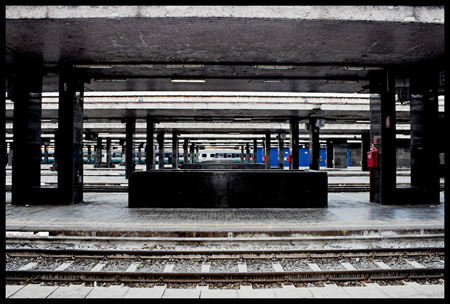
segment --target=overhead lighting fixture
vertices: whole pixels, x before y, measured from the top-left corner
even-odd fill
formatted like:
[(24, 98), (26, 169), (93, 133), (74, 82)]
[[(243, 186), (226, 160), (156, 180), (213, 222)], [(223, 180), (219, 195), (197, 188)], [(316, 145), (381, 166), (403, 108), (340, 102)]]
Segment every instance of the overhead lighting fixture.
[(295, 69), (295, 66), (277, 65), (257, 65), (259, 66), (254, 66), (254, 69), (274, 70), (288, 70)]
[(206, 81), (206, 79), (171, 79), (171, 82), (174, 83), (205, 83)]
[(251, 79), (247, 82), (252, 83), (281, 83), (284, 81), (281, 79)]
[(345, 80), (333, 79), (332, 79), (325, 80), (325, 83), (328, 83), (333, 84), (331, 83), (340, 84), (354, 84), (359, 83), (359, 80)]
[(98, 79), (94, 79), (94, 81), (99, 82), (126, 82), (129, 80), (125, 78), (122, 79), (120, 78), (111, 78), (113, 79), (105, 78), (96, 78)]
[(169, 69), (187, 68), (204, 68), (204, 65), (202, 64), (167, 64), (163, 65), (164, 68)]
[(74, 68), (81, 68), (98, 69), (109, 69), (113, 67), (112, 65), (94, 64), (76, 64), (78, 65), (73, 65)]
[(244, 118), (234, 118), (234, 121), (251, 121), (252, 119), (253, 118), (248, 118), (242, 117)]
[(384, 69), (382, 67), (368, 66), (348, 66), (344, 67), (344, 70), (349, 71), (361, 71), (376, 70), (380, 70)]

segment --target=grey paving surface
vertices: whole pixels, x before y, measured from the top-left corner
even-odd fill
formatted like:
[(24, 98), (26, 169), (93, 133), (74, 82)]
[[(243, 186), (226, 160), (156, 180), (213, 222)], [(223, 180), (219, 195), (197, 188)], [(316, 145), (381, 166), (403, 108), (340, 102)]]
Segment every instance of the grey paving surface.
[(278, 208), (262, 209), (198, 209), (128, 208), (127, 193), (84, 193), (84, 201), (78, 204), (70, 205), (60, 205), (20, 206), (11, 204), (11, 193), (7, 192), (7, 202), (5, 208), (6, 230), (40, 230), (57, 229), (80, 230), (132, 230), (136, 231), (152, 229), (162, 231), (243, 231), (264, 229), (268, 231), (279, 230), (324, 229), (345, 229), (363, 227), (419, 227), (444, 226), (444, 193), (441, 191), (441, 205), (413, 205), (409, 206), (393, 205), (381, 205), (369, 202), (369, 192), (349, 193), (328, 193), (329, 208), (285, 209)]
[(37, 284), (31, 284), (24, 286), (20, 286), (6, 285), (6, 298), (78, 298), (82, 299), (87, 298), (179, 298), (187, 299), (190, 298), (444, 298), (444, 285), (421, 285), (415, 282), (407, 282), (403, 285), (389, 286), (381, 286), (375, 283), (369, 283), (365, 286), (351, 287), (340, 287), (334, 284), (327, 284), (323, 287), (303, 287), (285, 286), (281, 288), (255, 289), (250, 286), (243, 286), (239, 289), (231, 289), (225, 290), (211, 289), (207, 286), (188, 289), (172, 289), (165, 286), (155, 286), (151, 288), (131, 288), (121, 285), (114, 285), (107, 287), (63, 286), (44, 286)]

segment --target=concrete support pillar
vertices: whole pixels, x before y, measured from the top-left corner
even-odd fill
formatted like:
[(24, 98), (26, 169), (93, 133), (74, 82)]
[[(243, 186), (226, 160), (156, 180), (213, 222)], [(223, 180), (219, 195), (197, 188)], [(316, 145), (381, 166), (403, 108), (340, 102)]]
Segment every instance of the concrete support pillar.
[(164, 159), (164, 135), (165, 135), (164, 131), (160, 131), (157, 136), (157, 140), (159, 148), (159, 159), (158, 163), (159, 165), (159, 169), (164, 169), (164, 164), (165, 166)]
[(199, 145), (196, 145), (195, 148), (195, 156), (194, 161), (197, 162), (198, 162), (199, 149)]
[(177, 169), (178, 169), (179, 163), (179, 155), (178, 157), (179, 145), (178, 134), (177, 132), (173, 132), (172, 135), (172, 168)]
[(125, 178), (128, 179), (131, 174), (135, 171), (135, 167), (134, 146), (134, 141), (136, 118), (134, 117), (127, 117), (125, 121), (126, 121), (126, 159)]
[(241, 145), (240, 160), (242, 162), (246, 161), (245, 160), (244, 150), (244, 146), (242, 145)]
[(106, 162), (107, 168), (111, 168), (112, 166), (112, 160), (111, 156), (112, 150), (111, 142), (111, 138), (107, 138), (106, 141)]
[(146, 141), (146, 172), (155, 168), (154, 148), (153, 144), (154, 130), (154, 124), (150, 117), (147, 117)]
[(331, 139), (327, 139), (326, 142), (326, 157), (327, 155), (326, 163), (326, 167), (329, 168), (333, 168), (334, 166), (334, 161), (333, 157), (334, 153), (333, 148), (333, 142)]
[(7, 158), (8, 158), (7, 163), (8, 166), (12, 166), (13, 152), (14, 154), (13, 148), (13, 144), (11, 143), (9, 143), (9, 150)]
[(57, 158), (58, 178), (58, 189), (60, 193), (59, 202), (70, 203), (77, 203), (83, 201), (83, 110), (84, 84), (80, 76), (75, 74), (75, 71), (69, 68), (60, 72), (58, 123), (58, 133), (56, 138), (55, 149)]
[(13, 83), (13, 88), (12, 99), (14, 103), (13, 131), (14, 147), (14, 152), (12, 162), (12, 204), (29, 204), (29, 196), (30, 192), (33, 187), (40, 187), (41, 144), (41, 129), (42, 107), (41, 109), (42, 76), (38, 74), (33, 73), (33, 67), (28, 68), (24, 68), (16, 74)]
[(266, 161), (266, 151), (265, 144), (265, 140), (262, 140), (261, 144), (262, 146), (262, 158), (264, 164)]
[(361, 135), (361, 170), (364, 171), (369, 171), (369, 167), (367, 165), (367, 152), (371, 151), (370, 150), (370, 133), (368, 132), (363, 132)]
[(320, 151), (319, 136), (319, 132), (320, 128), (316, 125), (316, 119), (310, 119), (309, 122), (310, 127), (309, 128), (309, 168), (312, 170), (320, 170)]
[(142, 151), (143, 143), (140, 143), (138, 146), (138, 152), (137, 156), (138, 156), (137, 164), (141, 164), (142, 158)]
[(183, 155), (184, 161), (183, 159), (184, 164), (187, 164), (188, 162), (188, 139), (184, 139), (183, 148)]
[(250, 163), (250, 157), (251, 159), (250, 152), (250, 144), (248, 143), (246, 143), (246, 163)]
[(98, 137), (97, 138), (97, 143), (95, 147), (95, 151), (94, 166), (94, 167), (99, 168), (102, 162), (102, 148), (103, 150), (102, 143), (102, 138)]
[(44, 145), (44, 164), (48, 164), (49, 163), (48, 154), (48, 145)]
[(190, 162), (192, 165), (195, 161), (195, 144), (193, 143), (191, 143), (190, 150)]
[(257, 162), (257, 140), (255, 139), (253, 139), (253, 159), (252, 161), (255, 165)]
[(299, 169), (299, 121), (298, 117), (292, 117), (290, 120), (290, 152), (291, 158), (290, 169)]
[(270, 136), (271, 136), (270, 132), (267, 132), (265, 136), (265, 150), (266, 164), (265, 169), (270, 169), (271, 165), (271, 153), (270, 153), (271, 148), (271, 144), (270, 140), (271, 140)]
[(371, 147), (374, 145), (379, 154), (379, 166), (370, 169), (370, 201), (385, 204), (395, 203), (396, 195), (396, 132), (395, 93), (395, 78), (392, 72), (387, 70), (369, 71), (370, 91), (371, 95), (370, 100), (370, 121), (371, 119), (370, 141)]
[(334, 140), (333, 150), (334, 156), (333, 154), (334, 164), (334, 168), (347, 168), (348, 160), (347, 150), (348, 146), (347, 141), (344, 139), (340, 139), (338, 140)]
[(283, 169), (284, 167), (284, 141), (281, 133), (279, 133), (277, 139), (278, 137), (278, 168)]
[(422, 192), (422, 203), (439, 204), (440, 200), (439, 151), (438, 144), (440, 140), (444, 140), (440, 136), (440, 132), (448, 133), (448, 130), (439, 130), (438, 125), (439, 118), (438, 107), (438, 81), (434, 77), (430, 77), (431, 73), (422, 72), (410, 78), (411, 90), (411, 101), (410, 105), (411, 125), (411, 186)]
[(87, 145), (87, 162), (89, 165), (92, 161), (91, 162), (92, 156), (92, 154), (91, 145)]

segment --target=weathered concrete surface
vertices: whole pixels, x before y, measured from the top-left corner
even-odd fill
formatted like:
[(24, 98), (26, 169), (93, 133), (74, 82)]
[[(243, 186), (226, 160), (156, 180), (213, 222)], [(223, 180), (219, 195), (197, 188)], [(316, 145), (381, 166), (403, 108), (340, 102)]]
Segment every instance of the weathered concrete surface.
[(35, 19), (58, 18), (127, 18), (134, 17), (157, 18), (190, 17), (246, 18), (269, 18), (337, 20), (353, 20), (376, 21), (402, 22), (444, 23), (444, 7), (429, 7), (419, 6), (415, 7), (399, 6), (337, 6), (333, 7), (325, 6), (250, 6), (246, 7), (240, 6), (127, 6), (33, 6), (31, 10), (29, 6), (6, 6), (6, 19), (28, 18)]

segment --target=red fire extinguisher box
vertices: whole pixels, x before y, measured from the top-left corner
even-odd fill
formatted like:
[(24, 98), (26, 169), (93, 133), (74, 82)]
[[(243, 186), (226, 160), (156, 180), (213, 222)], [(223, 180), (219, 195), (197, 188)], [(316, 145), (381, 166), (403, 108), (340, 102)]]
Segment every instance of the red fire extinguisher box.
[(368, 167), (378, 167), (378, 151), (369, 151), (371, 152), (367, 152), (367, 163)]

